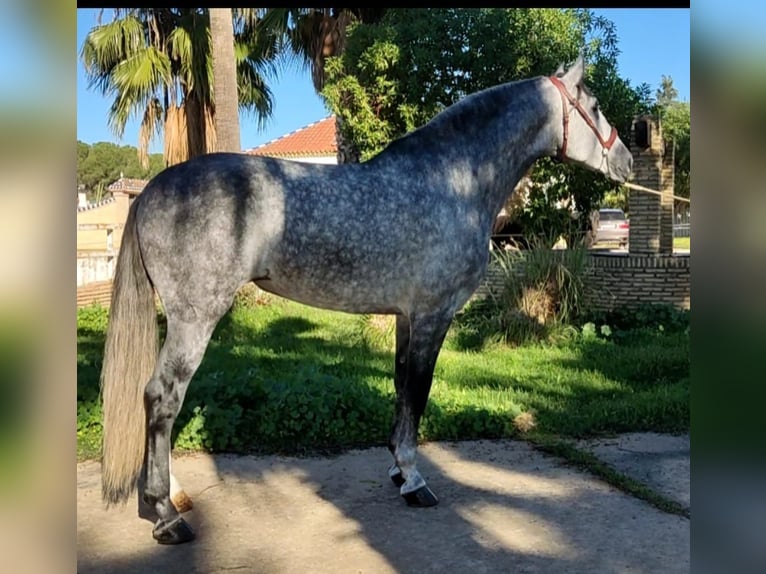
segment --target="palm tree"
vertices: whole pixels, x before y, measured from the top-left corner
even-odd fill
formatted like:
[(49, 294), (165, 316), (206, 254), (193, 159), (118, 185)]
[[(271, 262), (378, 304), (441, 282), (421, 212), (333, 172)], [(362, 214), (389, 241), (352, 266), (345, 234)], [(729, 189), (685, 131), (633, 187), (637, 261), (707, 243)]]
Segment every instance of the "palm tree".
[[(386, 8), (273, 8), (264, 10), (260, 24), (261, 28), (267, 35), (280, 38), (284, 47), (305, 66), (310, 68), (314, 87), (320, 94), (325, 84), (325, 63), (327, 58), (340, 55), (344, 51), (347, 27), (353, 22), (372, 23), (380, 21), (386, 12)], [(336, 116), (336, 138), (338, 150), (338, 163), (359, 163), (360, 155), (350, 142), (346, 142), (342, 135), (340, 116)]]
[[(109, 126), (118, 137), (122, 137), (128, 119), (137, 114), (141, 119), (138, 150), (142, 164), (147, 165), (149, 143), (156, 134), (164, 133), (164, 156), (167, 166), (215, 150), (216, 143), (212, 84), (212, 67), (209, 14), (207, 9), (149, 8), (114, 9), (114, 20), (105, 24), (98, 23), (87, 35), (80, 52), (90, 87), (114, 98), (108, 117)], [(273, 67), (276, 46), (274, 41), (256, 34), (253, 10), (236, 10), (233, 34), (239, 101), (240, 106), (255, 113), (260, 126), (272, 112), (272, 95), (261, 73)]]
[(672, 77), (663, 75), (662, 78), (660, 88), (656, 90), (655, 95), (657, 105), (663, 108), (667, 108), (671, 103), (677, 100), (678, 92), (676, 88), (674, 87)]
[(215, 128), (217, 141), (216, 150), (221, 151), (237, 152), (241, 151), (236, 68), (234, 53), (233, 21), (231, 8), (209, 8), (212, 53), (213, 81), (213, 92), (215, 108)]

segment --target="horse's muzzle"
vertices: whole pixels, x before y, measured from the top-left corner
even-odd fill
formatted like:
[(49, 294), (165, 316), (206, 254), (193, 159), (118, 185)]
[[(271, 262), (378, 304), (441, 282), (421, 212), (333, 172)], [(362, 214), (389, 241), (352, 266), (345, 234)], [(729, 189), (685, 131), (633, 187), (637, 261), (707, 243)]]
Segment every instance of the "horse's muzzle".
[(618, 145), (613, 147), (608, 157), (608, 174), (609, 178), (619, 183), (625, 183), (629, 178), (632, 172), (633, 166), (633, 156), (625, 145), (621, 141)]

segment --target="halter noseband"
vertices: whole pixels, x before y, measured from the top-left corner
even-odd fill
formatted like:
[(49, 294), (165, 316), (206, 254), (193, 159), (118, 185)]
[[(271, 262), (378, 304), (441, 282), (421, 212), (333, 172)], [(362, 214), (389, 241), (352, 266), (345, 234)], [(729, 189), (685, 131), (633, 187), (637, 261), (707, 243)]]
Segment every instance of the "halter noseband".
[(604, 140), (594, 122), (584, 109), (577, 99), (570, 94), (561, 80), (553, 76), (549, 76), (550, 80), (558, 90), (561, 96), (563, 111), (563, 142), (559, 152), (559, 158), (563, 161), (567, 159), (566, 153), (568, 141), (569, 113), (567, 111), (567, 100), (571, 103), (594, 133), (601, 144), (605, 154), (610, 150), (617, 137), (617, 129), (612, 124), (609, 139)]

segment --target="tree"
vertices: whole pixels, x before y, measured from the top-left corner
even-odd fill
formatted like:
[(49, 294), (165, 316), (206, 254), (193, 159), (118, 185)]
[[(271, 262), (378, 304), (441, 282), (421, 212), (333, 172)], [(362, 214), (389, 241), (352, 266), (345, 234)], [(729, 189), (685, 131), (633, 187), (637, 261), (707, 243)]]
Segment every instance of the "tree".
[(90, 150), (90, 146), (87, 144), (78, 140), (77, 143), (77, 181), (78, 191), (81, 186), (86, 186), (81, 176), (81, 167), (87, 158), (89, 154)]
[(153, 154), (149, 156), (148, 168), (143, 168), (138, 160), (137, 148), (130, 146), (121, 146), (108, 142), (100, 142), (90, 145), (78, 140), (77, 184), (83, 186), (91, 198), (103, 196), (108, 186), (119, 178), (121, 174), (126, 178), (149, 179), (161, 171), (164, 167), (163, 154)]
[(674, 194), (689, 198), (690, 193), (690, 104), (686, 102), (679, 102), (675, 101), (662, 108), (660, 114), (663, 136), (668, 145), (672, 145), (674, 150)]
[(660, 88), (655, 93), (656, 98), (654, 112), (659, 118), (661, 125), (664, 139), (674, 152), (674, 193), (679, 196), (690, 197), (690, 103), (678, 101), (678, 92), (673, 85), (673, 81), (671, 76), (662, 75)]
[(660, 88), (656, 92), (656, 100), (658, 105), (664, 107), (668, 106), (672, 102), (677, 101), (678, 92), (673, 85), (673, 81), (671, 76), (662, 75)]
[[(322, 93), (326, 79), (326, 64), (329, 59), (343, 54), (348, 27), (355, 22), (371, 24), (379, 21), (386, 12), (386, 8), (273, 8), (265, 10), (261, 23), (262, 30), (268, 35), (279, 39), (283, 48), (282, 53), (288, 57), (296, 58), (300, 64), (310, 69), (313, 83), (317, 92)], [(344, 138), (343, 119), (336, 114), (336, 136), (339, 163), (359, 162), (359, 154), (352, 144)]]
[(241, 152), (237, 86), (236, 63), (234, 53), (233, 21), (231, 8), (210, 8), (210, 30), (212, 51), (213, 91), (215, 126), (217, 143), (216, 151)]
[[(332, 110), (341, 118), (344, 136), (358, 146), (363, 161), (377, 154), (393, 139), (425, 123), (437, 113), (466, 95), (497, 84), (538, 75), (551, 74), (560, 63), (573, 61), (582, 49), (589, 64), (586, 71), (588, 80), (604, 111), (623, 135), (628, 133), (634, 116), (650, 108), (649, 86), (632, 87), (616, 73), (617, 37), (613, 23), (586, 10), (516, 9), (407, 9), (388, 11), (379, 23), (372, 25), (355, 22), (350, 26), (343, 56), (327, 59), (327, 79), (323, 94)], [(582, 237), (590, 225), (589, 217), (573, 218), (571, 212), (589, 213), (613, 184), (602, 176), (553, 160), (540, 160), (529, 175), (529, 199), (517, 215), (530, 233), (543, 235), (552, 242), (562, 233)]]
[[(122, 137), (128, 119), (137, 114), (141, 119), (138, 153), (143, 165), (147, 166), (149, 142), (156, 135), (164, 133), (164, 157), (167, 164), (173, 164), (215, 149), (214, 111), (212, 97), (212, 68), (208, 9), (148, 8), (115, 8), (113, 21), (95, 26), (87, 35), (80, 52), (90, 87), (114, 98), (108, 117), (109, 126), (118, 137)], [(234, 49), (240, 105), (255, 112), (261, 125), (272, 111), (272, 95), (261, 73), (268, 69), (276, 55), (274, 43), (266, 41), (256, 33), (254, 11), (245, 9), (235, 11)]]
[(100, 188), (104, 188), (117, 179), (124, 165), (120, 152), (120, 145), (108, 142), (100, 142), (90, 146), (87, 155), (78, 155), (78, 182), (83, 185), (88, 192), (94, 192)]

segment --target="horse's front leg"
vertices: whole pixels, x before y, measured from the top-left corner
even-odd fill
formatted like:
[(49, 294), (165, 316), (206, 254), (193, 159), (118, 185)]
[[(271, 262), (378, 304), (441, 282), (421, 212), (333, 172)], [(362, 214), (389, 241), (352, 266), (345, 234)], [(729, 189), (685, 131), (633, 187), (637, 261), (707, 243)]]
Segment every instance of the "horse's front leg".
[(397, 396), (395, 418), (388, 445), (394, 457), (394, 464), (389, 470), (389, 475), (394, 483), (400, 487), (400, 492), (408, 505), (426, 507), (438, 504), (438, 499), (428, 486), (416, 467), (417, 442), (419, 423), (428, 401), (435, 365), (445, 336), (454, 314), (442, 312), (428, 315), (415, 315), (409, 318), (397, 316), (397, 342), (395, 380)]
[[(407, 315), (396, 315), (396, 338), (395, 371), (394, 380), (397, 398), (395, 409), (395, 415), (389, 438), (388, 448), (394, 457), (396, 450), (397, 426), (401, 416), (401, 409), (403, 402), (403, 391), (407, 377), (409, 358), (411, 321)], [(395, 459), (388, 471), (390, 478), (397, 487), (401, 487), (405, 481)]]

